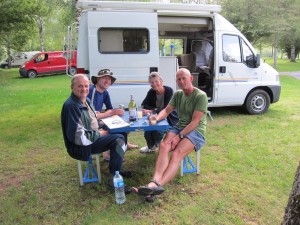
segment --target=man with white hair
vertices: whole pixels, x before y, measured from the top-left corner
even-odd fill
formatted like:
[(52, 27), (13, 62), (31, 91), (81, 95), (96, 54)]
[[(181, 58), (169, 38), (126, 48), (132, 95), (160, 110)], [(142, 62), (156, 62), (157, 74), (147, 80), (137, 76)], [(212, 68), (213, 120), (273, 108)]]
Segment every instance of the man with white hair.
[[(89, 92), (89, 79), (83, 74), (78, 74), (72, 77), (71, 86), (72, 92), (70, 97), (64, 102), (61, 113), (61, 123), (65, 145), (70, 156), (75, 159), (87, 161), (90, 155), (103, 152), (110, 149), (111, 153), (111, 159), (109, 163), (109, 176), (108, 185), (111, 189), (114, 187), (113, 182), (113, 177), (116, 171), (120, 171), (122, 166), (123, 159), (126, 149), (124, 138), (121, 134), (108, 134), (107, 131), (99, 130), (99, 126), (94, 108), (87, 97)], [(131, 193), (131, 188), (125, 185), (125, 193)]]

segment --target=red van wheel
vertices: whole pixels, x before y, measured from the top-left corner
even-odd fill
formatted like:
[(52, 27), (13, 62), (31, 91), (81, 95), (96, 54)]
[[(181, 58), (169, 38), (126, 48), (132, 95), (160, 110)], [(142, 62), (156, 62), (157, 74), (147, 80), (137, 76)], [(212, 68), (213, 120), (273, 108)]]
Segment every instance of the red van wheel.
[(34, 78), (38, 75), (37, 74), (34, 70), (29, 70), (27, 74), (28, 76), (28, 78)]

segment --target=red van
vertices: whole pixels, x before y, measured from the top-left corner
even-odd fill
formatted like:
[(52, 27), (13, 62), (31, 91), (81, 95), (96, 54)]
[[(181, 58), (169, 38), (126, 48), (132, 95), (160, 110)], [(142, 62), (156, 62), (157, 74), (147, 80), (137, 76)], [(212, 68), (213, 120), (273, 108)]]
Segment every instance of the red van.
[(77, 72), (77, 51), (72, 51), (72, 57), (68, 57), (68, 53), (63, 51), (56, 51), (54, 52), (41, 52), (35, 55), (28, 61), (21, 65), (19, 72), (22, 77), (34, 78), (38, 75), (58, 74), (65, 73), (66, 73), (67, 58), (73, 59), (68, 62), (69, 66), (68, 73), (72, 75), (76, 74)]

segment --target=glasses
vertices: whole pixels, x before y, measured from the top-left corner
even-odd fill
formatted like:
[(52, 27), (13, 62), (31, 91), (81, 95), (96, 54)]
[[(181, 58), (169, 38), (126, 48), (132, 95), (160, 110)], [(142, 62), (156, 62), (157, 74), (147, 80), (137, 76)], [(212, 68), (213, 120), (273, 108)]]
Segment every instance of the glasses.
[(99, 71), (98, 74), (98, 75), (102, 75), (106, 74), (113, 75), (113, 71), (112, 73), (109, 69), (103, 69)]

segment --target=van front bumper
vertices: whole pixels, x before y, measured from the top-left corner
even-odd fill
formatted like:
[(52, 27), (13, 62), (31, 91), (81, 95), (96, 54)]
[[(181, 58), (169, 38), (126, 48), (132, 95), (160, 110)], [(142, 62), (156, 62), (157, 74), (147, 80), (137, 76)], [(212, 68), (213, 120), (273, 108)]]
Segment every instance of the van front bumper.
[(271, 90), (273, 95), (273, 99), (272, 103), (278, 102), (280, 97), (281, 90), (281, 86), (277, 85), (279, 86), (269, 86), (269, 87)]
[(25, 77), (27, 77), (27, 70), (24, 68), (20, 68), (19, 70), (20, 76)]

